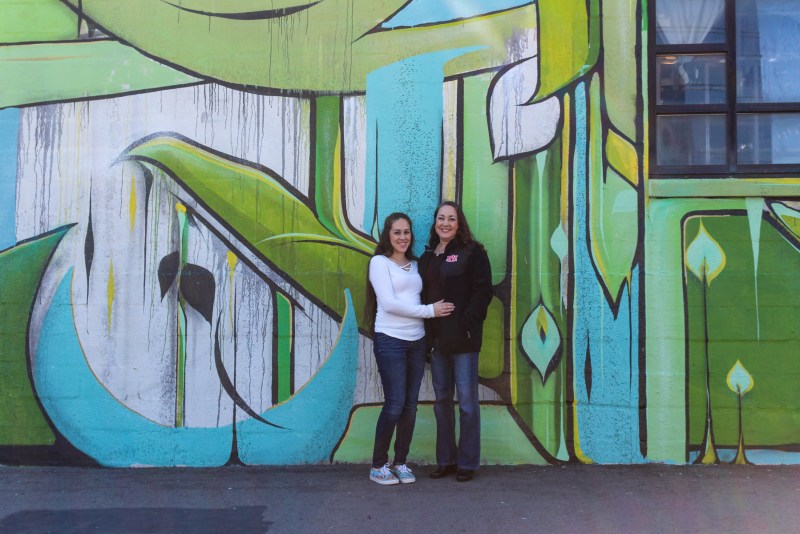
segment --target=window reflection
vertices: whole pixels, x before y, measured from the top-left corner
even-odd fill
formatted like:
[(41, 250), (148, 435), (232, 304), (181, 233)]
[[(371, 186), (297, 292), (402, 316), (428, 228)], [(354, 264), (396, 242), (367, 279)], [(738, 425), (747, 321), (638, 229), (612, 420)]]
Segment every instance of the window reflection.
[(737, 118), (738, 161), (743, 164), (795, 164), (800, 163), (800, 113), (764, 113), (760, 114), (740, 114)]
[(727, 164), (726, 139), (726, 120), (724, 115), (663, 115), (657, 117), (657, 162), (658, 166), (723, 165)]
[(725, 78), (726, 72), (725, 54), (683, 55), (674, 54), (658, 56), (656, 60), (657, 96), (657, 103), (669, 105), (680, 104), (724, 104), (726, 100)]
[(796, 82), (800, 69), (800, 0), (746, 0), (736, 2), (737, 86), (738, 102), (800, 102), (800, 86)]

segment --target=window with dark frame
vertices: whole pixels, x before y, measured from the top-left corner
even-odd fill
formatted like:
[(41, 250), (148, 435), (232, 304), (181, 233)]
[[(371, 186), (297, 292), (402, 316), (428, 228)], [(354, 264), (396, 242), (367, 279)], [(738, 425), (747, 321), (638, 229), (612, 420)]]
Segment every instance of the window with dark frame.
[(698, 176), (725, 175), (780, 175), (800, 173), (800, 0), (653, 0), (650, 4), (650, 27), (651, 174)]

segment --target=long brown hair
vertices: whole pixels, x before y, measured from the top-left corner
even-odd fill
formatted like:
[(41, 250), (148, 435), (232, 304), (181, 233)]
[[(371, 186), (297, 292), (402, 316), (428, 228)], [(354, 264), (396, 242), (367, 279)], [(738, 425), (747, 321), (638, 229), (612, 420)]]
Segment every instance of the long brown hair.
[[(400, 212), (393, 212), (385, 218), (382, 230), (376, 247), (373, 256), (382, 255), (388, 257), (392, 255), (395, 249), (391, 246), (390, 234), (392, 225), (399, 220), (406, 220), (412, 229), (409, 245), (405, 252), (405, 257), (409, 260), (413, 260), (417, 258), (413, 255), (412, 249), (414, 242), (413, 227), (411, 219), (407, 214)], [(367, 269), (366, 278), (366, 286), (364, 310), (364, 317), (366, 318), (369, 332), (373, 334), (375, 318), (377, 307), (377, 301), (373, 286), (369, 280), (369, 269)]]
[(440, 239), (436, 231), (436, 220), (439, 210), (445, 206), (452, 206), (456, 211), (458, 227), (453, 241), (460, 249), (473, 243), (483, 249), (483, 245), (475, 239), (470, 229), (466, 218), (462, 210), (459, 205), (452, 201), (444, 201), (439, 204), (434, 212), (433, 221), (430, 230), (430, 235), (428, 244), (429, 248), (434, 249), (438, 244)]

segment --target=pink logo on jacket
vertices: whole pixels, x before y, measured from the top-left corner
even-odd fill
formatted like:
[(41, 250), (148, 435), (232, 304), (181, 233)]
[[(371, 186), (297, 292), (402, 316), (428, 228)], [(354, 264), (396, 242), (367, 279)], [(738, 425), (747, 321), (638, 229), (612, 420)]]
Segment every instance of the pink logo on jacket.
[(457, 262), (458, 258), (458, 255), (456, 254), (448, 256), (447, 255), (446, 262), (450, 263), (454, 263)]

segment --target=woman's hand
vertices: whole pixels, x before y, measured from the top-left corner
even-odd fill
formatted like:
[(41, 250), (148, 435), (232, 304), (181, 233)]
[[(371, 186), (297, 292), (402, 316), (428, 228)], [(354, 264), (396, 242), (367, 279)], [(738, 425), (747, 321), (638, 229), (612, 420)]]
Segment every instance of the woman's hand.
[(433, 304), (434, 310), (434, 317), (442, 317), (450, 315), (455, 308), (454, 304), (441, 300)]

